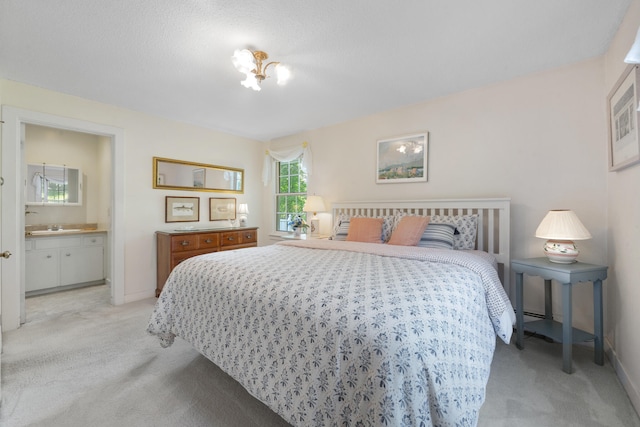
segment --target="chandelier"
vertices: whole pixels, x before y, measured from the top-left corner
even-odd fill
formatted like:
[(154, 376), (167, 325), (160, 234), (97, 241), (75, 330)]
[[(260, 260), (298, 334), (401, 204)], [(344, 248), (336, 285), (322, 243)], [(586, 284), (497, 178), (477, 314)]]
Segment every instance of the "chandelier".
[(246, 75), (246, 79), (240, 82), (244, 87), (259, 91), (261, 90), (260, 84), (264, 79), (268, 77), (267, 71), (270, 66), (274, 66), (277, 79), (277, 84), (282, 85), (286, 84), (291, 75), (289, 68), (279, 62), (270, 62), (263, 66), (263, 61), (268, 59), (267, 53), (259, 50), (253, 51), (246, 49), (235, 50), (232, 61), (236, 69), (240, 72)]

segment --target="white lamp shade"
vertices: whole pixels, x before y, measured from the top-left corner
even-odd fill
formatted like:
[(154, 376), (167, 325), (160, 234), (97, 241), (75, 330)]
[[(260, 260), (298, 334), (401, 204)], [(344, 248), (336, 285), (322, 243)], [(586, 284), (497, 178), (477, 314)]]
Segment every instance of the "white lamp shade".
[(242, 203), (238, 205), (238, 210), (236, 211), (240, 214), (249, 214), (248, 204)]
[(306, 202), (303, 207), (303, 211), (316, 213), (325, 211), (326, 209), (323, 199), (319, 196), (307, 196)]
[(253, 55), (251, 51), (247, 49), (240, 50), (235, 50), (232, 60), (233, 64), (238, 71), (245, 74), (249, 74), (255, 67), (255, 60)]
[(570, 210), (551, 210), (546, 215), (538, 227), (535, 233), (535, 237), (558, 240), (584, 240), (592, 238), (591, 234), (584, 226), (574, 212)]

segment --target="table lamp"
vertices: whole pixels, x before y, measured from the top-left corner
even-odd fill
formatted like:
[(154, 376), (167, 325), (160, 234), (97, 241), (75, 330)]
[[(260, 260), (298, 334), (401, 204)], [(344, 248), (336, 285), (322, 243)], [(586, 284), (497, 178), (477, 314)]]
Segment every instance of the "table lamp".
[(535, 233), (535, 237), (548, 239), (544, 246), (544, 251), (550, 262), (568, 264), (575, 262), (579, 252), (573, 241), (576, 240), (584, 240), (592, 238), (591, 234), (584, 226), (574, 212), (570, 210), (551, 210), (546, 215), (538, 227)]
[(305, 203), (303, 207), (303, 211), (308, 212), (312, 212), (313, 215), (309, 222), (311, 236), (315, 236), (319, 235), (319, 220), (317, 217), (317, 212), (321, 212), (326, 210), (324, 202), (321, 196), (308, 196)]
[(243, 227), (247, 226), (247, 218), (249, 213), (248, 204), (244, 203), (242, 203), (238, 205), (238, 215), (240, 222), (240, 226)]

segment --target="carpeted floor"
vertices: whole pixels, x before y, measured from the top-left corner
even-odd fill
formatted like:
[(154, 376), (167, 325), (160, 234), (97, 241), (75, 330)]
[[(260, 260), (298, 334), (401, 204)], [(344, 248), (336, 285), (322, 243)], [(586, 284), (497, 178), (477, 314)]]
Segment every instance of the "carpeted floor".
[[(0, 410), (0, 426), (34, 426), (93, 426), (287, 426), (282, 419), (248, 394), (242, 387), (180, 339), (169, 349), (162, 349), (156, 339), (146, 334), (145, 329), (155, 298), (115, 307), (108, 304), (108, 290), (105, 285), (27, 299), (27, 323), (17, 330), (4, 334), (4, 352), (2, 356), (2, 406)], [(593, 350), (579, 346), (574, 347), (574, 374), (568, 375), (561, 371), (561, 346), (536, 338), (527, 338), (523, 352), (498, 342), (479, 426), (485, 427), (516, 426), (573, 426), (640, 427), (640, 421), (609, 364), (602, 367), (593, 364)]]

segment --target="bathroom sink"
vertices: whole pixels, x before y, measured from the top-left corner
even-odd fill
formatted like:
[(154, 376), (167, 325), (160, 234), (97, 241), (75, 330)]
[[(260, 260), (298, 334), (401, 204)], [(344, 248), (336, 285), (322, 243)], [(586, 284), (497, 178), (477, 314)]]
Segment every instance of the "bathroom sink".
[(30, 232), (31, 235), (56, 234), (61, 234), (65, 233), (78, 232), (83, 230), (81, 229), (59, 229), (57, 230), (35, 230)]

